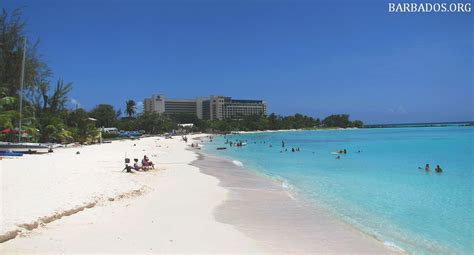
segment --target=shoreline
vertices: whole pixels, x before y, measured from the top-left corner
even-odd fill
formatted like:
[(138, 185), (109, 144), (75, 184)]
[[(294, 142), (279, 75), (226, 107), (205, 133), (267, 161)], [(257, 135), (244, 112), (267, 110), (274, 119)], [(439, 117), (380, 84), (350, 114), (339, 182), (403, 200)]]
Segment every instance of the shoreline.
[[(192, 148), (178, 137), (163, 139), (153, 137), (104, 145), (62, 149), (46, 157), (38, 156), (24, 161), (30, 172), (19, 186), (30, 190), (19, 189), (19, 200), (23, 202), (34, 200), (46, 201), (42, 211), (50, 211), (54, 217), (49, 221), (36, 222), (31, 229), (23, 225), (18, 237), (0, 244), (0, 251), (10, 254), (34, 253), (53, 254), (97, 252), (156, 252), (160, 253), (179, 252), (222, 253), (348, 253), (401, 253), (341, 222), (325, 212), (294, 198), (281, 184), (245, 169), (226, 159), (211, 156)], [(154, 171), (115, 175), (123, 168), (122, 154), (124, 147), (129, 151), (128, 157), (136, 157), (145, 153), (157, 164), (158, 170)], [(67, 205), (80, 204), (83, 198), (95, 198), (94, 205), (85, 203), (83, 208), (65, 209), (63, 214), (56, 214), (62, 199), (67, 199)], [(14, 174), (1, 182), (3, 192), (8, 180), (26, 173), (17, 169), (24, 164), (19, 160), (6, 160)], [(6, 189), (7, 200), (2, 201), (2, 206), (9, 205), (15, 207), (9, 210), (27, 210), (32, 206), (12, 203), (15, 191)], [(51, 156), (56, 157), (52, 162), (74, 159), (78, 166), (66, 168), (52, 164), (45, 166), (34, 165), (39, 162), (50, 161)], [(76, 150), (80, 150), (82, 155), (99, 153), (91, 162), (100, 166), (85, 171), (81, 169), (90, 162), (79, 161)], [(119, 195), (128, 187), (142, 187), (139, 192), (132, 192), (129, 197)], [(53, 187), (33, 185), (36, 177)], [(190, 140), (204, 140), (205, 134), (189, 135)], [(78, 182), (86, 193), (75, 194)], [(121, 180), (117, 182), (106, 182), (105, 177)], [(23, 219), (33, 218), (36, 214), (30, 208), (30, 216)], [(41, 196), (26, 196), (40, 193), (47, 198), (40, 200)], [(94, 190), (92, 185), (99, 185), (100, 189)], [(56, 197), (51, 196), (59, 191), (60, 195)]]
[[(361, 135), (335, 132), (326, 134), (316, 132), (303, 134), (287, 132), (259, 135), (216, 136), (213, 143), (208, 143), (205, 152), (241, 165), (258, 175), (287, 186), (301, 199), (323, 209), (336, 219), (387, 246), (405, 254), (424, 253), (429, 254), (469, 252), (469, 221), (465, 223), (465, 212), (469, 212), (468, 199), (442, 193), (445, 191), (463, 193), (470, 187), (461, 175), (470, 176), (464, 155), (459, 158), (460, 165), (450, 165), (450, 172), (441, 174), (433, 172), (420, 175), (421, 171), (413, 172), (410, 167), (418, 165), (417, 151), (425, 151), (413, 149), (409, 155), (399, 154), (406, 151), (400, 146), (392, 151), (390, 140), (393, 135), (388, 129), (382, 139), (371, 142), (373, 132), (368, 132)], [(468, 137), (472, 134), (470, 128), (454, 127), (431, 131), (439, 142), (454, 137)], [(373, 153), (350, 154), (341, 161), (334, 161), (328, 154), (334, 154), (337, 148), (349, 148), (348, 151), (356, 151), (361, 148)], [(284, 139), (287, 147), (301, 146), (303, 152), (292, 156), (278, 155), (279, 148), (278, 143)], [(401, 137), (401, 142), (410, 144), (413, 137), (425, 142), (427, 138), (420, 134), (424, 129), (406, 130)], [(372, 159), (377, 148), (381, 148), (380, 158), (388, 160), (390, 167), (379, 172), (377, 166), (381, 162)], [(443, 165), (453, 164), (457, 155), (448, 155), (438, 159), (428, 154), (427, 162), (443, 159)], [(420, 211), (412, 208), (426, 210), (429, 214), (418, 221), (408, 215), (417, 215)], [(243, 141), (247, 146), (240, 148), (231, 148), (225, 139), (234, 142)], [(443, 153), (443, 144), (438, 142), (432, 145), (439, 148), (432, 153)], [(402, 156), (408, 160), (400, 165), (392, 163)], [(438, 212), (448, 215), (444, 221), (435, 214), (433, 207)], [(405, 186), (417, 192), (404, 194), (402, 190)], [(460, 183), (458, 188), (452, 188), (445, 185), (454, 182)], [(226, 146), (227, 150), (215, 150), (220, 146)], [(453, 205), (458, 202), (463, 200), (463, 205)], [(424, 142), (415, 145), (422, 147)], [(433, 196), (422, 196), (428, 193)], [(405, 182), (407, 175), (409, 180)]]
[[(91, 170), (93, 175), (99, 174), (98, 179), (102, 182), (96, 183), (102, 189), (107, 186), (107, 178), (126, 179), (117, 186), (112, 185), (113, 191), (125, 183), (130, 182), (136, 184), (147, 183), (147, 190), (142, 194), (129, 199), (108, 200), (95, 206), (47, 223), (39, 223), (37, 228), (31, 230), (21, 229), (18, 237), (0, 244), (0, 253), (13, 254), (35, 253), (40, 254), (101, 253), (187, 253), (191, 252), (212, 253), (236, 252), (241, 253), (260, 253), (264, 252), (253, 240), (247, 237), (230, 225), (218, 222), (214, 217), (213, 212), (217, 206), (225, 200), (228, 193), (225, 189), (219, 186), (216, 178), (201, 173), (198, 168), (188, 164), (198, 157), (194, 152), (187, 150), (190, 144), (184, 142), (178, 137), (171, 139), (158, 139), (154, 137), (124, 142), (134, 153), (126, 156), (133, 158), (146, 153), (157, 166), (158, 170), (129, 174), (120, 172), (123, 167), (123, 155), (121, 149), (122, 142), (113, 143), (113, 145), (84, 147), (97, 154), (106, 154), (105, 159), (111, 158), (112, 162), (105, 160), (107, 164), (113, 165), (113, 169), (100, 167)], [(43, 206), (43, 212), (55, 212), (55, 208), (60, 207), (62, 199), (69, 200), (68, 204), (96, 193), (90, 192), (83, 196), (74, 195), (74, 186), (87, 190), (91, 177), (87, 172), (76, 173), (72, 167), (66, 169), (60, 168), (63, 172), (52, 171), (49, 175), (58, 175), (59, 180), (64, 177), (61, 173), (68, 175), (73, 174), (76, 186), (65, 180), (66, 186), (56, 183), (56, 179), (42, 173), (42, 166), (37, 169), (32, 165), (30, 169), (39, 170), (28, 176), (24, 176), (26, 184), (32, 184), (32, 178), (39, 178), (49, 184), (51, 190), (44, 186), (28, 186), (29, 190), (24, 191), (24, 196), (19, 197), (21, 201), (31, 203), (24, 208), (11, 202), (15, 197), (12, 190), (6, 192), (6, 200), (2, 201), (3, 208), (9, 206), (11, 211), (29, 210), (30, 216), (24, 219), (37, 217), (30, 205), (39, 197), (25, 196), (42, 192), (46, 195), (59, 192), (63, 195), (56, 198), (43, 197), (49, 204)], [(21, 159), (9, 162), (10, 169), (0, 169), (4, 175), (8, 171), (12, 176), (2, 180), (2, 191), (11, 182), (10, 178), (23, 173), (19, 169)], [(76, 158), (75, 163), (81, 166), (83, 160), (77, 161), (76, 149), (63, 149), (64, 153)], [(92, 160), (96, 163), (104, 161), (104, 157), (99, 157)], [(27, 166), (36, 161), (22, 159)], [(3, 220), (17, 222), (11, 213), (9, 218)], [(59, 153), (49, 155), (61, 158), (66, 156)], [(42, 162), (49, 160), (44, 157), (38, 158)], [(87, 154), (82, 150), (80, 155)]]
[(229, 197), (217, 209), (215, 213), (217, 221), (233, 225), (239, 230), (258, 242), (271, 252), (282, 253), (348, 253), (384, 253), (397, 254), (406, 252), (396, 247), (391, 246), (376, 238), (365, 233), (353, 226), (339, 219), (325, 210), (292, 195), (290, 190), (283, 187), (281, 183), (266, 176), (260, 175), (229, 159), (206, 153), (196, 152), (201, 156), (191, 164), (200, 168), (203, 173), (216, 177), (220, 180), (219, 185), (229, 190)]

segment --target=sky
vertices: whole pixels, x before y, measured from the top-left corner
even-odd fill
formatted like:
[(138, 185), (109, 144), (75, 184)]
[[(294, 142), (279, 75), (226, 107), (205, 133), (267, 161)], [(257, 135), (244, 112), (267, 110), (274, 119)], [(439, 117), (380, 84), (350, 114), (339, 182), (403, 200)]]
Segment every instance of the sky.
[(139, 102), (153, 94), (163, 94), (168, 98), (194, 98), (199, 96), (222, 95), (240, 99), (262, 99), (268, 102), (269, 112), (285, 115), (300, 113), (321, 118), (331, 114), (346, 113), (367, 123), (402, 123), (474, 120), (473, 61), (473, 18), (472, 13), (388, 13), (388, 1), (383, 0), (365, 1), (313, 1), (251, 0), (229, 1), (200, 0), (174, 1), (128, 0), (1, 0), (0, 7), (10, 10), (21, 6), (28, 24), (27, 31), (30, 40), (40, 40), (40, 52), (53, 71), (52, 84), (60, 77), (75, 84), (70, 99), (88, 110), (101, 103), (113, 104), (116, 109), (125, 109), (125, 100), (132, 99)]

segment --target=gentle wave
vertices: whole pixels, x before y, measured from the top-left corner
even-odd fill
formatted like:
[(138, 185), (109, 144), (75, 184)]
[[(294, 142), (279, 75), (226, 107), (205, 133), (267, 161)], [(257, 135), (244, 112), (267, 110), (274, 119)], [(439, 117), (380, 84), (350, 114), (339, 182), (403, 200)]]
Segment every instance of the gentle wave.
[(243, 167), (243, 163), (242, 162), (237, 160), (233, 160), (232, 163), (237, 166), (239, 167)]
[[(472, 252), (472, 242), (469, 238), (472, 231), (469, 215), (470, 198), (461, 194), (468, 194), (472, 187), (468, 177), (472, 175), (472, 160), (465, 148), (472, 149), (472, 127), (443, 127), (435, 128), (360, 129), (356, 131), (344, 132), (329, 130), (322, 132), (307, 131), (297, 132), (278, 132), (262, 134), (243, 135), (237, 138), (247, 140), (250, 144), (244, 148), (232, 149), (216, 153), (231, 159), (242, 160), (248, 168), (276, 180), (281, 188), (318, 204), (334, 213), (338, 217), (366, 233), (373, 235), (387, 246), (402, 248), (407, 252), (428, 254), (451, 253), (467, 254)], [(416, 169), (427, 163), (434, 165), (440, 163), (446, 170), (443, 174), (427, 173)], [(290, 147), (301, 147), (301, 153), (284, 153), (277, 145), (283, 141)], [(405, 212), (412, 212), (413, 208), (422, 208), (426, 217), (412, 217)], [(340, 149), (348, 149), (343, 161), (334, 159)], [(221, 146), (225, 140), (217, 138), (214, 146)], [(443, 215), (443, 222), (438, 222), (439, 215)], [(443, 224), (449, 221), (449, 225)]]
[(293, 189), (291, 185), (284, 181), (283, 181), (281, 185), (284, 189), (290, 190)]
[(398, 250), (402, 252), (407, 252), (404, 249), (398, 246), (392, 242), (386, 241), (384, 241), (383, 244), (388, 247)]

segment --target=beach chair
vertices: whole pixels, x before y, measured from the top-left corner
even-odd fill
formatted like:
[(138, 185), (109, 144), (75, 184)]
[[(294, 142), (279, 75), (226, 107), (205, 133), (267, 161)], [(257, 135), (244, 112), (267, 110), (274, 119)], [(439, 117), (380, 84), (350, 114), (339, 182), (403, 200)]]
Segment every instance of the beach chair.
[(130, 159), (129, 158), (125, 158), (125, 166), (123, 170), (122, 171), (122, 172), (125, 171), (128, 173), (129, 173), (133, 172), (130, 170), (132, 170), (132, 166), (129, 165), (130, 161)]

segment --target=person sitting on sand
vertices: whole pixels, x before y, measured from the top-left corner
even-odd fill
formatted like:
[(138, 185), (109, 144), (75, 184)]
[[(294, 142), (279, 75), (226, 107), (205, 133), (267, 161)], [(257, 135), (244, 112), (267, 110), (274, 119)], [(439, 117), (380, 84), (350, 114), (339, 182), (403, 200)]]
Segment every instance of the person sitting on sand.
[(149, 160), (149, 159), (145, 154), (144, 158), (148, 165), (152, 167), (153, 170), (154, 168), (154, 163), (153, 162)]
[(144, 158), (142, 160), (142, 169), (144, 170), (148, 170), (152, 168), (152, 165), (147, 161), (147, 157), (145, 155)]
[(133, 169), (137, 171), (139, 171), (143, 169), (139, 164), (138, 161), (139, 160), (135, 158), (134, 161), (135, 162), (133, 166)]
[(430, 167), (429, 164), (426, 164), (425, 167), (425, 171), (428, 172), (430, 171)]
[(441, 173), (443, 171), (438, 164), (435, 169), (435, 170), (437, 173)]

